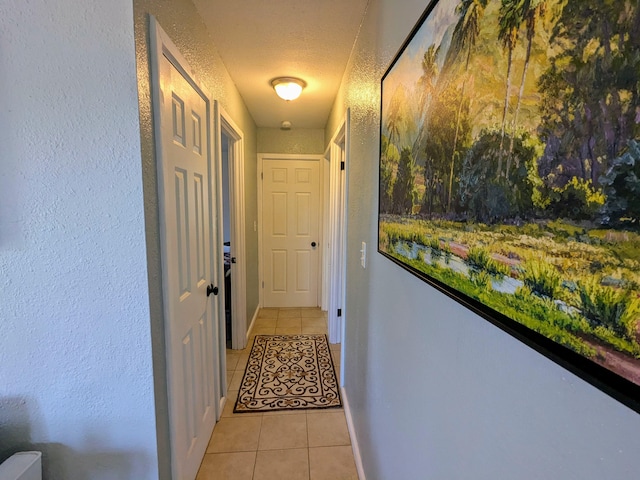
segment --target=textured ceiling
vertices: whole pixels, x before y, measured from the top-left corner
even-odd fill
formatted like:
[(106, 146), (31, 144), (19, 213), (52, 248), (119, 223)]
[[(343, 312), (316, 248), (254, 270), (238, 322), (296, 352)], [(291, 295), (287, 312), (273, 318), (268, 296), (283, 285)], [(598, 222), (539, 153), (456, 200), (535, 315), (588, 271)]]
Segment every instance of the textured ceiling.
[[(201, 14), (219, 53), (258, 127), (280, 127), (282, 121), (289, 120), (295, 128), (324, 128), (349, 58), (368, 0), (195, 0), (195, 4)], [(291, 102), (286, 102), (277, 97), (270, 84), (271, 79), (280, 76), (292, 76), (301, 78), (308, 83), (300, 98)]]

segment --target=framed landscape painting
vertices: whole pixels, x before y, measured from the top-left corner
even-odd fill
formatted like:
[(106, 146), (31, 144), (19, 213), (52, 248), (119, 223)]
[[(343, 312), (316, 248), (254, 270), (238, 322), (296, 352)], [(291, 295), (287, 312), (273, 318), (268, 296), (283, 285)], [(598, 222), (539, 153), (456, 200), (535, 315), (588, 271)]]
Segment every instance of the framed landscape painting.
[(443, 0), (431, 2), (382, 79), (378, 252), (640, 413), (640, 6), (638, 1), (564, 0)]

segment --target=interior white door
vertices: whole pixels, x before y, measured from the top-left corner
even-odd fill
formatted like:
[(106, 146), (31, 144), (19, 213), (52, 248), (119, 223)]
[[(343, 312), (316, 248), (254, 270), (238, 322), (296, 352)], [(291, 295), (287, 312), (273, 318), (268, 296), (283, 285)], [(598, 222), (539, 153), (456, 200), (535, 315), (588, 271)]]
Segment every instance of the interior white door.
[(264, 280), (263, 299), (265, 307), (318, 307), (319, 229), (320, 220), (319, 209), (319, 159), (309, 160), (263, 159), (263, 216), (262, 223), (263, 238)]
[(344, 121), (333, 136), (328, 153), (330, 176), (329, 185), (328, 208), (329, 212), (327, 270), (328, 268), (328, 329), (330, 343), (343, 343), (342, 338), (346, 316), (345, 303), (346, 265), (346, 218), (347, 188), (346, 173), (348, 166), (348, 155), (350, 116), (349, 110), (347, 110)]
[(208, 297), (207, 290), (212, 280), (211, 252), (217, 251), (211, 231), (210, 205), (214, 205), (209, 192), (210, 155), (209, 100), (164, 54), (159, 60), (160, 88), (159, 95), (161, 146), (159, 157), (159, 185), (167, 360), (173, 478), (184, 480), (195, 479), (216, 420), (215, 351), (218, 314), (213, 301), (214, 296)]
[(346, 181), (345, 169), (346, 163), (345, 146), (344, 142), (332, 144), (332, 152), (333, 156), (331, 167), (332, 173), (330, 191), (331, 189), (331, 230), (330, 234), (331, 242), (331, 292), (329, 304), (329, 342), (334, 343), (341, 343), (342, 322), (344, 309), (345, 275), (345, 206), (346, 202), (345, 193)]

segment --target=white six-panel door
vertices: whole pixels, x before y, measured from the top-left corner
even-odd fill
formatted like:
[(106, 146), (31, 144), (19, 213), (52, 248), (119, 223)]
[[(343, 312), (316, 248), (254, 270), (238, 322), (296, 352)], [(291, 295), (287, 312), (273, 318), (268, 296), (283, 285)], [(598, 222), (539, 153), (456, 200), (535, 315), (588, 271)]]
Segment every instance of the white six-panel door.
[(211, 231), (210, 205), (214, 205), (209, 193), (210, 156), (209, 101), (195, 85), (193, 80), (176, 67), (164, 53), (158, 60), (159, 80), (160, 88), (156, 93), (159, 104), (160, 141), (158, 169), (166, 335), (168, 388), (173, 478), (191, 480), (195, 478), (216, 420), (217, 389), (215, 380), (216, 348), (217, 314), (212, 297), (207, 297), (207, 287), (212, 281), (211, 252), (215, 251)]
[(263, 159), (262, 213), (263, 267), (264, 286), (263, 291), (264, 307), (318, 307), (318, 284), (320, 241), (319, 235), (320, 215), (319, 160), (271, 159)]

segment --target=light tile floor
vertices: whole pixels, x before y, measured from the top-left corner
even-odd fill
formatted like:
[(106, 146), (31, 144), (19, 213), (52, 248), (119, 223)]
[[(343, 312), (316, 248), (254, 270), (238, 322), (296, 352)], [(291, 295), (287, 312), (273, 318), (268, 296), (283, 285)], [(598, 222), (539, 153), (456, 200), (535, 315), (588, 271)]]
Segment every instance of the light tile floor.
[[(326, 313), (318, 309), (266, 309), (260, 311), (246, 349), (242, 350), (227, 350), (227, 366), (228, 398), (220, 421), (216, 425), (196, 480), (358, 480), (347, 426), (343, 409), (323, 409), (261, 413), (257, 412), (234, 414), (233, 409), (254, 336), (260, 334), (274, 334), (327, 333)], [(330, 345), (331, 352), (339, 378), (340, 362), (340, 345)]]

